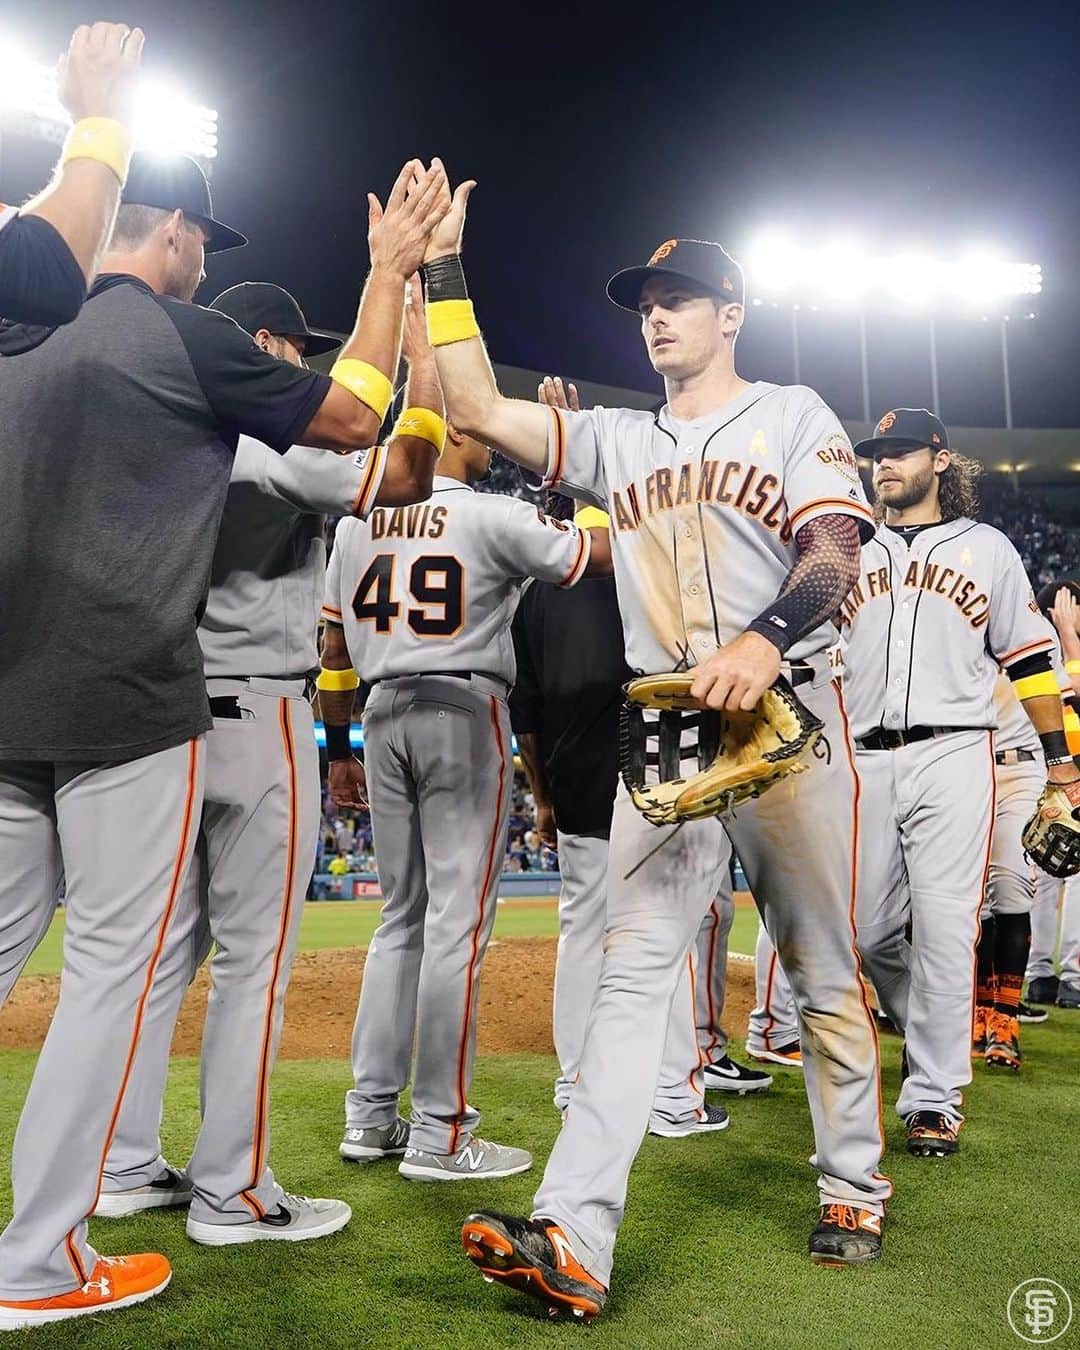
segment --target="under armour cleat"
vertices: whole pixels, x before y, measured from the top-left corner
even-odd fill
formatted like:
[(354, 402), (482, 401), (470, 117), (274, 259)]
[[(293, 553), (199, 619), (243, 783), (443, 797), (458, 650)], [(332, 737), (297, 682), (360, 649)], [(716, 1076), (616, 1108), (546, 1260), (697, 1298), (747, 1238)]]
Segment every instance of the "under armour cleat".
[(1019, 1022), (1017, 1017), (993, 1009), (988, 1016), (985, 1060), (988, 1066), (1007, 1068), (1014, 1072), (1019, 1072), (1022, 1062), (1019, 1045)]
[(942, 1113), (930, 1111), (918, 1111), (908, 1117), (906, 1123), (908, 1132), (907, 1144), (908, 1152), (917, 1157), (944, 1157), (958, 1152), (958, 1124)]

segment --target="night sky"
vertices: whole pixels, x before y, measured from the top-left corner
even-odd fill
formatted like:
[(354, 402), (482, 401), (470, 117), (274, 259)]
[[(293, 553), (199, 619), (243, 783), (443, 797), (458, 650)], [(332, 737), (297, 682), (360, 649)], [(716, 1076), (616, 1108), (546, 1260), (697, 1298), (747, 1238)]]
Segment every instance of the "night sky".
[[(1080, 17), (1072, 4), (890, 6), (880, 17), (869, 4), (693, 4), (560, 6), (297, 3), (53, 0), (46, 6), (0, 4), (0, 18), (41, 60), (53, 57), (76, 22), (102, 16), (141, 24), (148, 31), (145, 63), (220, 111), (221, 152), (212, 179), (217, 214), (252, 237), (250, 248), (212, 261), (202, 300), (240, 279), (273, 279), (297, 294), (312, 323), (347, 330), (367, 263), (365, 191), (385, 193), (405, 158), (441, 154), (453, 179), (476, 177), (467, 235), (466, 269), (492, 354), (501, 361), (647, 390), (656, 386), (633, 320), (607, 303), (602, 288), (611, 271), (646, 259), (657, 243), (674, 236), (718, 239), (735, 252), (764, 227), (781, 224), (817, 243), (841, 228), (885, 247), (912, 244), (943, 254), (987, 240), (1018, 260), (1042, 262), (1046, 279), (1037, 321), (1011, 325), (1015, 424), (1080, 427), (1078, 240), (1080, 236)], [(938, 331), (943, 416), (956, 424), (1002, 424), (998, 328), (976, 322), (944, 322)], [(872, 318), (870, 328), (872, 409), (930, 401), (925, 319)], [(804, 321), (802, 376), (849, 418), (861, 408), (855, 328), (851, 318), (821, 315)], [(793, 379), (787, 315), (752, 309), (738, 348), (741, 372), (750, 378)], [(6, 140), (0, 191), (29, 191), (26, 149)]]

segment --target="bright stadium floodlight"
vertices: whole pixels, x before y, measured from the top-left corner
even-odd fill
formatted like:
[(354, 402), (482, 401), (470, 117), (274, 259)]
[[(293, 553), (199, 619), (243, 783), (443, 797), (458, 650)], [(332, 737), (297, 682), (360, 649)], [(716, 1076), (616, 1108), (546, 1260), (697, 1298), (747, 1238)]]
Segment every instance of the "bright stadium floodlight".
[[(208, 164), (218, 153), (218, 115), (215, 110), (192, 102), (166, 83), (143, 77), (136, 99), (135, 142), (139, 148), (153, 152), (177, 152), (190, 155)], [(0, 116), (11, 116), (22, 121), (26, 128), (51, 140), (58, 140), (71, 121), (57, 96), (55, 68), (32, 60), (14, 41), (0, 37)]]

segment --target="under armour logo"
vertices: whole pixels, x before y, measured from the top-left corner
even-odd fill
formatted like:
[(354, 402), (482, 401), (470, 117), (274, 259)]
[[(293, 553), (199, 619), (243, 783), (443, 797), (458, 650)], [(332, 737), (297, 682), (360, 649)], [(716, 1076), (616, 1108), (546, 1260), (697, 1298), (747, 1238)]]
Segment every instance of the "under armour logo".
[(83, 1287), (82, 1292), (87, 1293), (92, 1290), (99, 1291), (101, 1298), (106, 1300), (110, 1295), (110, 1284), (108, 1278), (103, 1276), (101, 1279), (94, 1281), (88, 1281)]

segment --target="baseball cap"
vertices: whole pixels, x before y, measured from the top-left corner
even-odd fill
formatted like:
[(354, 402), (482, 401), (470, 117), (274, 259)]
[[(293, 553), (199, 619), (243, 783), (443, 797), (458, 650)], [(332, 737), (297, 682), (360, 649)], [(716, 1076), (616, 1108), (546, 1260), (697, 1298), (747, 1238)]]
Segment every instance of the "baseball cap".
[(330, 352), (341, 346), (341, 339), (310, 330), (299, 304), (289, 292), (275, 284), (263, 282), (244, 282), (229, 288), (217, 296), (208, 307), (229, 317), (253, 337), (261, 328), (277, 336), (304, 338), (305, 355), (311, 356)]
[(853, 447), (857, 457), (871, 458), (890, 449), (899, 451), (924, 447), (934, 450), (948, 450), (949, 446), (947, 431), (941, 420), (927, 409), (898, 408), (887, 412), (878, 423), (873, 436), (861, 441)]
[(246, 245), (248, 241), (246, 236), (214, 219), (209, 185), (203, 172), (193, 158), (181, 155), (160, 155), (137, 151), (132, 156), (127, 179), (121, 197), (122, 204), (147, 206), (169, 211), (181, 209), (187, 217), (195, 220), (207, 230), (210, 239), (205, 246), (205, 253), (214, 253)]
[(628, 268), (617, 272), (607, 283), (607, 295), (616, 305), (637, 313), (642, 287), (653, 276), (665, 276), (678, 280), (688, 280), (704, 287), (719, 298), (729, 303), (744, 304), (744, 280), (741, 267), (719, 244), (695, 240), (671, 239), (661, 244), (654, 252), (646, 265)]

